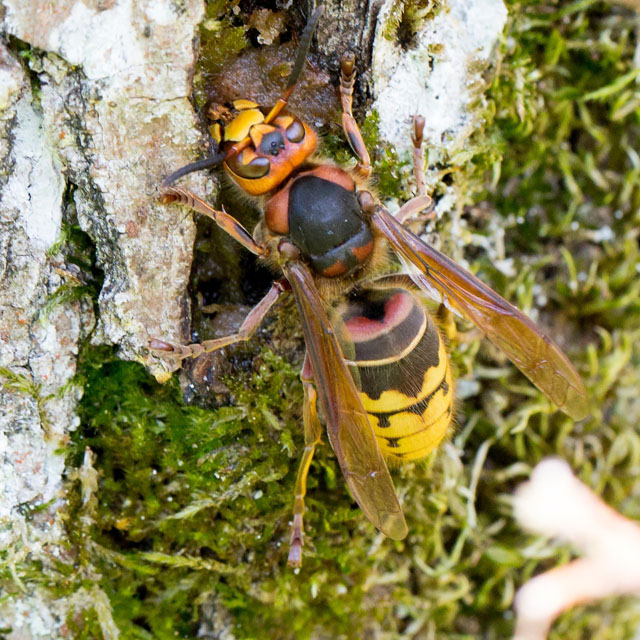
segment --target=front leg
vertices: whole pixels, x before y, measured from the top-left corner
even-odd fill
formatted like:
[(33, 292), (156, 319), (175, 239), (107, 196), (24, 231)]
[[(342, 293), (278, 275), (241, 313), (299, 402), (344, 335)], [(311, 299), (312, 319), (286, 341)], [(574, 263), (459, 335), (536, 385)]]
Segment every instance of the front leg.
[(355, 66), (355, 54), (349, 51), (343, 54), (341, 61), (341, 71), (340, 90), (341, 102), (343, 111), (342, 118), (342, 123), (345, 134), (353, 151), (358, 156), (358, 162), (355, 168), (356, 173), (363, 178), (368, 178), (372, 170), (370, 157), (358, 126), (352, 114), (353, 89), (356, 75)]
[(269, 291), (264, 297), (249, 313), (240, 327), (237, 333), (213, 340), (207, 340), (201, 343), (194, 343), (186, 345), (173, 344), (155, 338), (151, 339), (149, 345), (152, 350), (165, 352), (171, 356), (180, 360), (190, 357), (196, 357), (204, 353), (214, 351), (235, 343), (249, 340), (255, 332), (269, 311), (278, 299), (280, 295), (285, 289), (285, 281), (275, 281)]
[(258, 244), (251, 235), (235, 218), (224, 211), (219, 211), (215, 209), (203, 200), (188, 190), (178, 187), (165, 186), (162, 190), (160, 200), (164, 203), (177, 203), (185, 205), (197, 212), (211, 218), (223, 230), (247, 249), (256, 255), (265, 257), (267, 254), (267, 250), (266, 246)]
[(425, 221), (435, 218), (435, 213), (433, 200), (427, 194), (424, 171), (425, 161), (425, 157), (423, 145), (423, 134), (425, 123), (424, 117), (415, 115), (412, 122), (413, 127), (411, 135), (412, 143), (412, 154), (414, 174), (417, 189), (419, 195), (405, 203), (398, 212), (395, 213), (395, 217), (399, 222), (403, 223), (407, 220), (418, 215), (420, 221)]

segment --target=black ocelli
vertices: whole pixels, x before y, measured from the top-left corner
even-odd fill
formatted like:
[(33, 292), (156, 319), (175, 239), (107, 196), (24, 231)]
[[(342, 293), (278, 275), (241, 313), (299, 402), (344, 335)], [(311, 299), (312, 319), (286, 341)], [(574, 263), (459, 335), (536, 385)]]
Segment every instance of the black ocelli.
[(260, 142), (259, 149), (261, 153), (276, 156), (285, 146), (283, 134), (278, 130), (274, 130), (264, 135)]

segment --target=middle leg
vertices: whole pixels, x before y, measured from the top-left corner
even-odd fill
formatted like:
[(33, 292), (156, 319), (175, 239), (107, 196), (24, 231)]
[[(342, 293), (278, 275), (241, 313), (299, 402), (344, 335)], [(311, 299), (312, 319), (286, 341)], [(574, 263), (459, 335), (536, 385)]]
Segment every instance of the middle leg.
[(165, 352), (172, 357), (182, 360), (189, 357), (196, 357), (206, 352), (211, 352), (235, 343), (249, 340), (284, 290), (286, 281), (278, 280), (273, 283), (271, 288), (261, 301), (250, 311), (240, 327), (237, 333), (213, 340), (206, 340), (201, 343), (195, 343), (184, 345), (170, 343), (154, 338), (150, 340), (149, 346), (152, 350)]

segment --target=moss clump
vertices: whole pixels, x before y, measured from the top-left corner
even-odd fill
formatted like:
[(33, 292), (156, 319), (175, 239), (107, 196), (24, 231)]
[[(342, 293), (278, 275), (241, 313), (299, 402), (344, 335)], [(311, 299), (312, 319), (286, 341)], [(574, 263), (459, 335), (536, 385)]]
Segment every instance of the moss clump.
[[(96, 509), (91, 516), (91, 535), (98, 548), (108, 550), (96, 565), (110, 576), (104, 587), (112, 606), (114, 618), (122, 632), (160, 637), (194, 637), (201, 593), (227, 593), (222, 602), (238, 600), (255, 579), (253, 571), (264, 571), (272, 554), (280, 555), (275, 544), (286, 524), (290, 498), (279, 486), (291, 473), (288, 457), (275, 433), (277, 426), (290, 441), (293, 427), (289, 406), (296, 407), (295, 372), (278, 358), (267, 353), (250, 376), (229, 383), (240, 391), (235, 405), (214, 412), (182, 405), (180, 388), (172, 382), (162, 387), (152, 381), (141, 366), (90, 352), (84, 366), (85, 392), (80, 414), (84, 427), (75, 440), (79, 458), (88, 446), (97, 456), (101, 476)], [(88, 549), (95, 567), (95, 549), (72, 537), (81, 549)], [(75, 502), (76, 522), (82, 522), (83, 505)], [(258, 391), (252, 396), (244, 390), (245, 386)], [(164, 603), (158, 611), (157, 597)]]
[(388, 40), (397, 40), (404, 48), (409, 48), (415, 45), (414, 38), (418, 30), (424, 21), (433, 18), (447, 6), (440, 0), (401, 0), (393, 5), (382, 32), (383, 37)]
[(205, 11), (205, 18), (200, 28), (201, 50), (200, 65), (205, 74), (214, 74), (222, 69), (226, 63), (248, 45), (248, 40), (246, 36), (247, 27), (237, 16), (240, 0), (215, 0), (207, 3)]

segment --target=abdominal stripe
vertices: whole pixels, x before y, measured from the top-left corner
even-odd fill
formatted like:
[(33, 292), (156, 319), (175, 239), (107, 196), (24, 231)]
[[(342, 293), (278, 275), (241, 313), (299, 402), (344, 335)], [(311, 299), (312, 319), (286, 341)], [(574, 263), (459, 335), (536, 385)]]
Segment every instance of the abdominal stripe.
[[(421, 339), (412, 351), (397, 361), (384, 364), (380, 366), (358, 366), (362, 390), (373, 400), (378, 400), (384, 392), (392, 388), (409, 398), (418, 396), (423, 391), (424, 377), (428, 371), (440, 367), (440, 337), (434, 324), (430, 321)], [(422, 376), (414, 375), (407, 375), (407, 372), (417, 372), (422, 371)]]
[[(395, 448), (399, 448), (403, 446), (408, 446), (405, 444), (401, 444), (400, 440), (408, 437), (410, 438), (429, 430), (433, 425), (431, 424), (424, 430), (405, 436), (396, 437), (394, 438), (383, 436), (386, 442), (386, 446), (390, 449)], [(385, 452), (391, 456), (400, 459), (413, 455), (419, 452), (424, 452), (425, 455), (432, 450), (432, 446), (426, 445), (428, 446), (422, 446), (415, 450), (399, 452)], [(434, 421), (439, 423), (444, 415), (449, 420), (452, 414), (452, 406), (450, 403), (449, 405), (443, 414)]]
[(439, 385), (426, 397), (415, 404), (397, 411), (387, 412), (368, 412), (378, 419), (378, 427), (385, 428), (390, 426), (390, 417), (391, 417), (400, 413), (413, 413), (422, 416), (433, 398), (438, 391), (443, 390), (445, 397), (449, 391), (449, 385), (446, 380), (447, 369), (445, 371), (443, 377)]

